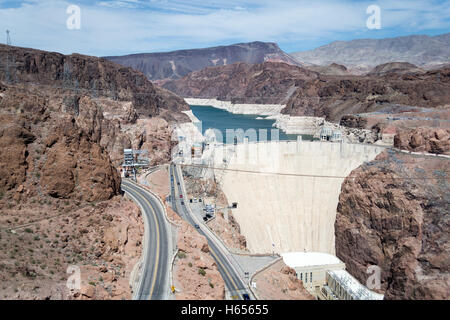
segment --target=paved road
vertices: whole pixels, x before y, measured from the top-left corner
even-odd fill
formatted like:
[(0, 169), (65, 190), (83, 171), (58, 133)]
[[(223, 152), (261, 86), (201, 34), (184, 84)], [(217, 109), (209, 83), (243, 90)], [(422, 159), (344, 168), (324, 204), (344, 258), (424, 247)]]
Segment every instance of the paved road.
[(165, 219), (165, 213), (159, 201), (150, 193), (130, 180), (126, 179), (122, 179), (122, 190), (128, 194), (141, 208), (145, 224), (145, 236), (143, 248), (143, 260), (140, 281), (136, 292), (133, 297), (139, 300), (163, 300), (168, 299), (169, 289), (170, 256), (172, 252), (172, 243), (170, 230)]
[[(218, 269), (224, 281), (230, 295), (234, 299), (243, 299), (243, 294), (247, 294), (250, 298), (252, 295), (248, 289), (247, 285), (242, 281), (238, 274), (238, 273), (228, 259), (225, 250), (203, 225), (196, 220), (196, 218), (191, 215), (190, 211), (186, 208), (188, 197), (183, 193), (182, 182), (179, 176), (178, 170), (171, 164), (169, 173), (171, 181), (171, 195), (172, 207), (181, 217), (194, 226), (198, 225), (197, 231), (207, 238), (210, 249), (210, 251), (218, 266)], [(184, 205), (180, 204), (183, 200)], [(179, 198), (181, 194), (183, 198)]]

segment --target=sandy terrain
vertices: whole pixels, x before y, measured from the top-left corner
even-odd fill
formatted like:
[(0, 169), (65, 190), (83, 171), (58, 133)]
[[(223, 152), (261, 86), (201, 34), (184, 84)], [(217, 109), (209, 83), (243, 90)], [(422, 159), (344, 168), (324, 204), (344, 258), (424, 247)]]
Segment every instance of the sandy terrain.
[[(1, 282), (0, 299), (131, 299), (131, 292), (128, 283), (131, 270), (140, 256), (143, 227), (139, 210), (132, 202), (118, 196), (109, 201), (92, 204), (82, 204), (78, 206), (72, 202), (50, 199), (40, 200), (36, 197), (17, 205), (9, 205), (1, 204), (2, 210), (0, 216), (0, 276)], [(66, 284), (70, 274), (65, 273), (70, 265), (79, 266), (81, 273), (81, 290), (68, 291)]]
[(307, 292), (302, 283), (296, 276), (295, 270), (292, 269), (285, 265), (283, 261), (281, 259), (271, 266), (258, 274), (253, 278), (253, 282), (256, 282), (256, 289), (254, 289), (259, 298), (263, 300), (314, 300), (314, 297)]

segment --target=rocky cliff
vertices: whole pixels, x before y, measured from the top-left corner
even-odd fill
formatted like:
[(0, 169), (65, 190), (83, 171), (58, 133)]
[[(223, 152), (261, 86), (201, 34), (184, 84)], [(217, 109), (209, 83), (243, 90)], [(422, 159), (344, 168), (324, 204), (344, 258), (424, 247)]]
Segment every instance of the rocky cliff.
[(450, 129), (438, 128), (431, 128), (424, 127), (408, 130), (399, 130), (394, 138), (394, 146), (399, 149), (415, 152), (425, 152), (429, 153), (450, 155)]
[(58, 53), (8, 46), (0, 45), (1, 69), (2, 80), (11, 83), (25, 83), (56, 88), (66, 92), (72, 91), (75, 96), (75, 104), (80, 95), (105, 96), (117, 101), (131, 101), (140, 115), (149, 117), (160, 116), (170, 118), (176, 118), (187, 119), (178, 112), (189, 109), (182, 99), (162, 89), (155, 86), (141, 73), (111, 62), (105, 59), (75, 54), (66, 56)]
[(263, 104), (274, 103), (287, 105), (281, 112), (293, 116), (313, 116), (324, 117), (328, 120), (338, 122), (342, 116), (349, 114), (368, 113), (380, 110), (395, 105), (417, 106), (432, 108), (443, 108), (450, 103), (450, 68), (443, 68), (426, 72), (414, 72), (410, 73), (394, 72), (372, 76), (357, 76), (351, 75), (339, 76), (320, 74), (300, 67), (292, 66), (282, 63), (267, 63), (252, 65), (242, 63), (226, 66), (208, 68), (190, 74), (182, 79), (167, 82), (162, 86), (184, 97), (213, 98), (231, 101), (237, 103), (259, 103)]
[(0, 182), (0, 187), (3, 192), (20, 188), (24, 188), (39, 193), (44, 193), (57, 198), (75, 198), (79, 200), (95, 201), (108, 199), (119, 193), (120, 179), (110, 160), (109, 155), (94, 139), (77, 125), (75, 117), (69, 114), (62, 113), (52, 108), (44, 94), (13, 87), (0, 86), (0, 104), (1, 108), (0, 137), (0, 143), (3, 151), (0, 156), (1, 167)]
[(226, 66), (206, 68), (200, 71), (194, 72), (181, 79), (167, 82), (163, 84), (163, 87), (184, 97), (207, 98), (216, 98), (220, 100), (236, 103), (269, 104), (280, 104), (287, 103), (290, 97), (300, 85), (302, 83), (306, 83), (318, 78), (318, 74), (303, 68), (282, 63), (272, 62), (266, 62), (259, 64), (238, 63)]
[[(146, 149), (150, 151), (151, 164), (168, 161), (172, 144), (170, 122), (189, 120), (181, 111), (189, 108), (184, 101), (166, 90), (155, 87), (140, 73), (102, 59), (77, 55), (65, 56), (61, 54), (0, 45), (0, 187), (0, 281), (4, 284), (0, 291), (2, 299), (111, 299), (132, 298), (128, 281), (132, 270), (140, 255), (143, 230), (142, 218), (137, 207), (121, 196), (119, 175), (116, 166), (122, 162), (124, 148)], [(81, 290), (71, 292), (66, 285), (68, 267), (81, 265)]]
[(402, 74), (413, 73), (417, 73), (424, 72), (424, 70), (420, 68), (419, 68), (413, 64), (406, 62), (390, 62), (388, 63), (382, 64), (377, 66), (370, 71), (367, 75), (381, 76), (386, 74), (393, 73)]
[(190, 109), (184, 100), (164, 89), (156, 87), (139, 72), (116, 64), (104, 59), (74, 54), (69, 56), (37, 50), (0, 45), (1, 62), (0, 67), (0, 79), (13, 86), (29, 87), (46, 93), (49, 103), (62, 112), (73, 116), (78, 126), (95, 141), (106, 148), (116, 166), (121, 163), (124, 148), (146, 149), (150, 151), (151, 164), (167, 161), (170, 157), (170, 150), (172, 145), (170, 125), (175, 122), (190, 121), (182, 111)]
[(282, 51), (276, 43), (254, 42), (249, 43), (243, 43), (226, 46), (221, 46), (201, 49), (183, 50), (161, 53), (146, 53), (115, 57), (105, 57), (107, 59), (125, 66), (131, 67), (142, 72), (151, 80), (176, 79), (181, 78), (190, 73), (207, 67), (229, 65), (237, 62), (256, 63), (261, 63), (265, 61), (270, 61), (285, 62), (295, 65), (299, 65), (294, 59)]
[(336, 247), (336, 254), (346, 265), (347, 270), (364, 284), (369, 276), (366, 272), (369, 265), (378, 265), (381, 269), (381, 287), (379, 291), (384, 293), (386, 299), (450, 299), (449, 247), (449, 220), (450, 186), (448, 174), (449, 160), (444, 158), (411, 155), (387, 150), (374, 160), (355, 169), (343, 183), (338, 205), (335, 225)]

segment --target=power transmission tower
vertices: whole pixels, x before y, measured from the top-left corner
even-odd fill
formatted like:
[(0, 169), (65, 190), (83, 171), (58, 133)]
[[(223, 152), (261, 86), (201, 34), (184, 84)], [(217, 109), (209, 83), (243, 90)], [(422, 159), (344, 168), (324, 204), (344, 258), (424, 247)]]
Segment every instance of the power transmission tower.
[(8, 30), (6, 30), (7, 39), (6, 44), (9, 46), (11, 46), (10, 31)]

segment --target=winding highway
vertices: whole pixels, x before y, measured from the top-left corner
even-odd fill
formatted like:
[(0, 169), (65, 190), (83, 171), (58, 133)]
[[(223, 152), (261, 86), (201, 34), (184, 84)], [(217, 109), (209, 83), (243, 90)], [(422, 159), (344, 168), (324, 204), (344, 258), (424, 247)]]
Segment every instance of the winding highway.
[(192, 225), (196, 227), (197, 231), (202, 235), (206, 237), (212, 255), (217, 264), (219, 272), (224, 280), (225, 284), (232, 299), (248, 299), (253, 296), (249, 291), (246, 284), (241, 279), (231, 263), (227, 257), (226, 250), (214, 237), (211, 232), (207, 227), (203, 226), (201, 222), (196, 221), (195, 218), (187, 208), (187, 198), (183, 191), (183, 181), (179, 178), (179, 173), (176, 166), (171, 165), (170, 168), (169, 173), (171, 181), (171, 194), (172, 208), (184, 219)]
[(136, 291), (133, 294), (133, 299), (142, 300), (164, 300), (168, 299), (169, 289), (170, 256), (172, 252), (172, 244), (170, 228), (168, 227), (164, 211), (158, 199), (145, 189), (128, 179), (122, 179), (122, 190), (127, 193), (140, 208), (144, 218), (145, 230), (142, 258), (142, 263), (139, 270), (140, 274), (139, 281)]

